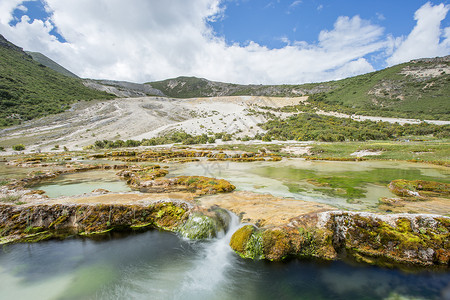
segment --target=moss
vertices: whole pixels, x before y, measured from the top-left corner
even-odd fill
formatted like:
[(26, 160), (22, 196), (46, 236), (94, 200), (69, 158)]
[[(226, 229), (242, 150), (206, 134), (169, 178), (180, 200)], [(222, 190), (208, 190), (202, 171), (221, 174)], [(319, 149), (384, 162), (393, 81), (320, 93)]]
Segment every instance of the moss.
[(40, 232), (32, 234), (27, 235), (15, 241), (16, 242), (33, 243), (50, 239), (53, 237), (53, 233), (52, 233), (48, 231), (42, 231), (44, 232)]
[(154, 210), (156, 213), (154, 222), (158, 227), (169, 230), (172, 230), (182, 224), (187, 217), (186, 210), (169, 202), (170, 203), (161, 203), (154, 206)]
[(411, 232), (412, 230), (411, 225), (411, 221), (409, 219), (403, 218), (399, 218), (396, 223), (397, 223), (397, 230), (401, 232)]
[(176, 177), (177, 181), (176, 180), (177, 184), (186, 186), (189, 191), (195, 191), (200, 194), (213, 194), (217, 193), (230, 192), (234, 190), (235, 186), (225, 180), (201, 176), (180, 176)]
[(145, 223), (136, 225), (132, 225), (129, 227), (133, 230), (140, 230), (145, 229), (152, 226), (154, 224), (151, 222), (149, 223)]
[(246, 246), (248, 241), (255, 230), (255, 227), (251, 225), (246, 225), (242, 227), (235, 231), (230, 240), (230, 244), (231, 248), (240, 254), (244, 252)]
[[(440, 264), (444, 261), (450, 245), (448, 242), (450, 235), (446, 228), (436, 218), (432, 221), (421, 217), (415, 217), (414, 224), (410, 219), (401, 217), (396, 220), (396, 225), (393, 226), (385, 222), (376, 220), (356, 215), (348, 216), (350, 222), (348, 225), (344, 225), (346, 229), (345, 242), (345, 248), (350, 255), (360, 260), (366, 260), (378, 264), (391, 264), (402, 263), (423, 265)], [(337, 224), (338, 228), (343, 225)]]
[(265, 230), (262, 234), (262, 242), (264, 254), (265, 258), (271, 260), (281, 260), (287, 257), (291, 250), (290, 239), (286, 232), (279, 228), (271, 229)]
[(242, 257), (246, 258), (259, 259), (263, 259), (265, 258), (264, 253), (263, 238), (262, 233), (261, 231), (255, 231), (250, 237), (246, 245), (244, 253), (245, 253)]
[(68, 218), (68, 216), (67, 215), (63, 215), (59, 217), (48, 226), (50, 228), (57, 228), (61, 223), (65, 222)]
[(242, 227), (235, 232), (231, 238), (230, 243), (231, 248), (237, 252), (240, 256), (244, 258), (259, 259), (265, 259), (263, 240), (263, 230), (257, 230), (253, 225), (247, 225)]
[(110, 228), (108, 229), (96, 231), (84, 232), (78, 233), (82, 236), (87, 236), (98, 235), (105, 234), (112, 231), (113, 229), (114, 228)]
[(36, 227), (32, 226), (28, 226), (24, 231), (24, 233), (28, 234), (32, 234), (44, 231), (44, 228), (39, 226)]
[(179, 230), (179, 232), (183, 237), (191, 239), (206, 239), (215, 237), (219, 231), (223, 229), (219, 224), (219, 222), (215, 219), (197, 212), (190, 215), (187, 221), (183, 224)]
[(395, 194), (402, 197), (411, 198), (422, 198), (437, 197), (450, 198), (450, 184), (446, 183), (432, 181), (418, 180), (410, 180), (398, 179), (390, 182), (388, 186), (391, 191)]
[(19, 239), (24, 235), (26, 235), (48, 231), (53, 234), (51, 238), (63, 238), (68, 235), (73, 234), (78, 234), (87, 236), (99, 234), (114, 230), (131, 230), (154, 227), (174, 231), (183, 224), (187, 217), (187, 212), (184, 205), (177, 205), (173, 203), (157, 203), (146, 207), (135, 205), (98, 205), (94, 206), (90, 205), (38, 205), (30, 207), (19, 207), (11, 205), (0, 205), (0, 218), (4, 221), (0, 225), (0, 236), (2, 243), (9, 242)]

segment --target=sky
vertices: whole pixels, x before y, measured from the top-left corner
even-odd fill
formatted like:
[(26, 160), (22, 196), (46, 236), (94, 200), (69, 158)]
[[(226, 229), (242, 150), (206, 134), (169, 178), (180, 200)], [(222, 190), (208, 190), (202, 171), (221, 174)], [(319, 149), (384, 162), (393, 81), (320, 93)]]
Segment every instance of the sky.
[(217, 81), (247, 84), (293, 84), (334, 80), (367, 73), (418, 58), (450, 55), (450, 0), (432, 1), (406, 0), (195, 0), (37, 0), (30, 1), (12, 0), (0, 0), (0, 34), (25, 50), (41, 52), (83, 78), (122, 80), (142, 83), (181, 76), (195, 76)]

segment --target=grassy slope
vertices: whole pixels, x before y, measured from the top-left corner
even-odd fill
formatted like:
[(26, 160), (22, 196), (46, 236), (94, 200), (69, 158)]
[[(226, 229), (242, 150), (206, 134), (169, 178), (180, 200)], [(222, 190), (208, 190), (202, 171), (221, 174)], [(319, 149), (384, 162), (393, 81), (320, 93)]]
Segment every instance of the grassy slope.
[(37, 52), (33, 52), (27, 51), (25, 52), (30, 55), (33, 59), (39, 63), (44, 65), (64, 75), (75, 78), (79, 78), (77, 75), (71, 72), (60, 65), (46, 56), (41, 53)]
[(181, 98), (187, 98), (207, 96), (214, 91), (208, 84), (208, 80), (192, 77), (179, 77), (175, 79), (181, 82), (185, 82), (185, 85), (179, 84), (172, 88), (169, 87), (171, 79), (164, 80), (162, 81), (152, 82), (151, 86), (161, 91), (166, 95), (170, 97)]
[[(354, 108), (353, 112), (361, 114), (373, 114), (378, 112), (380, 115), (418, 118), (426, 118), (449, 119), (450, 111), (450, 74), (443, 74), (438, 77), (419, 79), (401, 74), (402, 69), (408, 66), (421, 67), (425, 67), (431, 63), (420, 62), (416, 63), (408, 63), (399, 65), (379, 71), (334, 82), (335, 87), (332, 91), (321, 95), (324, 97), (317, 97), (318, 102), (322, 102), (332, 105), (338, 105), (347, 108)], [(374, 89), (378, 89), (379, 93), (373, 94)]]
[[(450, 74), (443, 74), (434, 78), (417, 78), (400, 74), (404, 68), (428, 68), (438, 65), (449, 65), (450, 62), (430, 62), (420, 61), (406, 63), (370, 73), (341, 80), (322, 83), (295, 85), (273, 85), (269, 86), (257, 85), (240, 85), (207, 81), (208, 80), (192, 77), (181, 77), (150, 83), (153, 87), (158, 89), (168, 96), (178, 98), (201, 97), (223, 95), (255, 95), (278, 96), (296, 96), (300, 92), (314, 96), (309, 99), (315, 106), (323, 110), (381, 116), (450, 120)], [(174, 82), (178, 84), (173, 87)]]
[(29, 120), (47, 115), (61, 112), (69, 108), (71, 103), (80, 100), (105, 99), (112, 99), (112, 95), (87, 88), (82, 84), (81, 80), (65, 76), (35, 61), (29, 56), (20, 50), (3, 42), (0, 46), (0, 127), (7, 126), (20, 123), (24, 120)]
[(313, 93), (331, 89), (327, 84), (278, 85), (243, 85), (210, 81), (206, 79), (193, 77), (185, 77), (181, 77), (146, 83), (159, 90), (169, 97), (180, 98), (208, 97), (215, 96), (272, 96), (298, 96), (298, 93), (293, 90), (299, 89), (304, 93)]

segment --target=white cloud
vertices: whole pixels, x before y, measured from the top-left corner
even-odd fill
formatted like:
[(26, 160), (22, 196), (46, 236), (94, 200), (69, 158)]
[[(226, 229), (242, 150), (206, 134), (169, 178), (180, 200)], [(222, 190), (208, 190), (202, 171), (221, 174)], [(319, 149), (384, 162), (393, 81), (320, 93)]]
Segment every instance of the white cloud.
[(27, 12), (28, 11), (27, 7), (24, 6), (24, 5), (21, 5), (17, 6), (17, 9), (22, 11), (23, 12)]
[(7, 24), (11, 21), (13, 20), (12, 13), (23, 1), (24, 0), (3, 0), (1, 1), (0, 2), (0, 22)]
[[(195, 1), (175, 0), (136, 0), (129, 2), (118, 0), (46, 0), (46, 10), (51, 12), (51, 21), (34, 20), (31, 24), (26, 17), (13, 27), (8, 24), (14, 8), (23, 2), (15, 0), (2, 0), (0, 4), (0, 31), (7, 39), (26, 49), (43, 53), (82, 77), (103, 78), (141, 82), (165, 79), (182, 75), (195, 76), (221, 81), (240, 83), (296, 83), (331, 80), (373, 71), (373, 67), (364, 57), (369, 54), (390, 48), (391, 52), (399, 48), (392, 42), (396, 38), (386, 38), (381, 27), (364, 20), (359, 17), (338, 17), (332, 29), (320, 32), (316, 43), (284, 40), (286, 45), (279, 49), (271, 49), (250, 41), (247, 45), (227, 44), (224, 39), (215, 35), (207, 21), (223, 17), (224, 9), (220, 0), (199, 0)], [(49, 33), (53, 28), (53, 23), (68, 43), (62, 43)], [(445, 35), (450, 37), (450, 30), (446, 30)]]
[(376, 15), (378, 19), (378, 20), (382, 21), (386, 20), (386, 17), (381, 13), (377, 12)]
[(302, 0), (296, 0), (292, 2), (289, 7), (292, 8), (293, 8), (301, 4), (302, 2)]
[(387, 59), (388, 64), (392, 65), (408, 61), (416, 58), (442, 56), (450, 54), (450, 27), (444, 28), (442, 31), (440, 27), (442, 19), (444, 20), (450, 8), (450, 6), (442, 4), (432, 6), (429, 1), (416, 11), (414, 19), (418, 22), (407, 38), (393, 40), (393, 55)]

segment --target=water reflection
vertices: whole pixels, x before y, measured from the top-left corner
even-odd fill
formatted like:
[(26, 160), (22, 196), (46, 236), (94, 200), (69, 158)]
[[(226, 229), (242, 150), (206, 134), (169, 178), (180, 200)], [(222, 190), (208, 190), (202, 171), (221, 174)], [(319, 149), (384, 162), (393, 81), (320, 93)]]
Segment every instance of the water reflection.
[(354, 266), (338, 262), (291, 261), (286, 263), (278, 263), (244, 260), (234, 254), (227, 245), (229, 236), (220, 239), (201, 242), (193, 242), (179, 239), (175, 234), (154, 231), (101, 241), (77, 239), (5, 246), (0, 256), (0, 298), (5, 299), (187, 299), (371, 299), (398, 299), (397, 296), (402, 295), (409, 299), (440, 299), (450, 280), (450, 273), (431, 273), (407, 274), (400, 271), (363, 266)]
[(300, 159), (287, 159), (280, 162), (255, 162), (249, 163), (227, 162), (211, 162), (203, 161), (171, 166), (169, 176), (186, 175), (195, 175), (216, 177), (226, 179), (236, 186), (237, 190), (250, 191), (258, 193), (268, 193), (278, 197), (284, 197), (316, 202), (327, 204), (341, 208), (355, 210), (376, 209), (380, 197), (395, 197), (386, 186), (391, 180), (400, 179), (415, 180), (419, 179), (446, 182), (450, 182), (448, 168), (403, 162), (377, 161), (353, 162), (317, 161), (307, 161)]
[(39, 185), (34, 186), (33, 189), (39, 189), (44, 190), (49, 197), (54, 198), (62, 196), (73, 196), (91, 192), (96, 189), (105, 189), (112, 192), (127, 192), (132, 190), (125, 182), (115, 175), (118, 171), (114, 170), (95, 170), (97, 171), (92, 171), (68, 174), (61, 175), (56, 178)]

